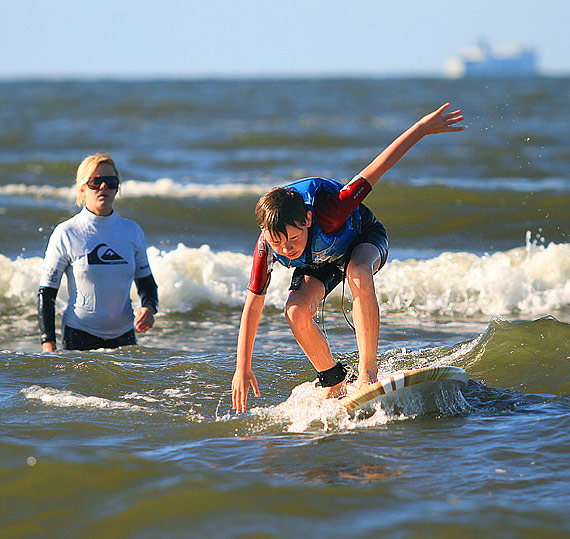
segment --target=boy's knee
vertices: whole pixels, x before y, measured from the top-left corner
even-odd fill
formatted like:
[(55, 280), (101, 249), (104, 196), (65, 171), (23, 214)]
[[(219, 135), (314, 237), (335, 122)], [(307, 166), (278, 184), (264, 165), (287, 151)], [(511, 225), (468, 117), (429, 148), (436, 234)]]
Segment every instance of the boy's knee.
[(368, 263), (357, 261), (351, 261), (348, 265), (346, 274), (350, 285), (359, 287), (368, 286), (373, 283), (373, 274), (374, 268)]
[(292, 302), (287, 302), (285, 309), (285, 315), (288, 322), (290, 326), (300, 326), (305, 325), (311, 322), (313, 317), (314, 312), (312, 313), (308, 306), (302, 303)]

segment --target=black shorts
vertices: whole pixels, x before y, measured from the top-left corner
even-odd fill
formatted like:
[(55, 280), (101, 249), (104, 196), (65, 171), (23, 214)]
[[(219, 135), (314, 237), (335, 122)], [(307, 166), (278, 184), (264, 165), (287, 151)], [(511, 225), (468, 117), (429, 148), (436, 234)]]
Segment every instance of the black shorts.
[(101, 348), (116, 348), (122, 346), (133, 345), (137, 344), (134, 329), (129, 331), (118, 337), (111, 339), (104, 339), (93, 335), (87, 332), (64, 326), (63, 330), (63, 348), (66, 350), (81, 350), (79, 351), (93, 350)]
[(290, 285), (289, 290), (298, 290), (302, 284), (304, 275), (310, 275), (322, 282), (325, 288), (325, 297), (341, 282), (344, 280), (346, 268), (353, 250), (358, 245), (364, 243), (370, 243), (376, 246), (380, 252), (381, 262), (377, 271), (386, 263), (388, 255), (388, 238), (386, 229), (376, 218), (370, 209), (362, 204), (359, 207), (361, 218), (360, 230), (355, 238), (347, 250), (347, 254), (341, 258), (333, 262), (313, 265), (305, 267), (295, 268)]

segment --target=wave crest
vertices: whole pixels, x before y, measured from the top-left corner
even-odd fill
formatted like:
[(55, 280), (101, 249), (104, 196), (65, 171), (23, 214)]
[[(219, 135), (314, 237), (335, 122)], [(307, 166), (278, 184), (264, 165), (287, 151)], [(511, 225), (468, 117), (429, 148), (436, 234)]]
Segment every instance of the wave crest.
[[(537, 317), (567, 309), (570, 305), (570, 243), (539, 245), (527, 239), (527, 246), (481, 256), (471, 253), (444, 253), (426, 260), (392, 260), (375, 277), (377, 294), (384, 313), (403, 312), (415, 316), (442, 315), (446, 316), (503, 315), (523, 313), (527, 317)], [(205, 306), (240, 308), (244, 301), (252, 264), (252, 256), (230, 251), (214, 251), (207, 244), (197, 249), (180, 244), (172, 251), (162, 251), (154, 247), (148, 249), (149, 260), (159, 287), (160, 312), (189, 312)], [(6, 311), (15, 306), (35, 307), (38, 283), (42, 262), (40, 257), (11, 259), (0, 254), (0, 311)], [(275, 265), (265, 305), (281, 309), (286, 301), (291, 272), (279, 265)], [(338, 286), (328, 300), (337, 306), (340, 302), (342, 286)], [(65, 280), (57, 300), (61, 303), (67, 299)], [(133, 286), (132, 296), (135, 306), (139, 303)], [(347, 285), (344, 293), (350, 293)]]

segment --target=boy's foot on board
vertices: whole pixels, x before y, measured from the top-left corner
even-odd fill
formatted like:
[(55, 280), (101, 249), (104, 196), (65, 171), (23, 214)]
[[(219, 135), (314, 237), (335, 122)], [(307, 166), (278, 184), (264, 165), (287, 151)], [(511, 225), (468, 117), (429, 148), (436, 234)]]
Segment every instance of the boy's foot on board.
[(346, 395), (346, 385), (345, 381), (330, 387), (320, 388), (319, 387), (321, 396), (326, 399), (331, 398), (338, 398), (342, 396)]
[(357, 384), (358, 390), (365, 386), (372, 384), (378, 381), (378, 370), (374, 371), (368, 372), (362, 374), (358, 376)]

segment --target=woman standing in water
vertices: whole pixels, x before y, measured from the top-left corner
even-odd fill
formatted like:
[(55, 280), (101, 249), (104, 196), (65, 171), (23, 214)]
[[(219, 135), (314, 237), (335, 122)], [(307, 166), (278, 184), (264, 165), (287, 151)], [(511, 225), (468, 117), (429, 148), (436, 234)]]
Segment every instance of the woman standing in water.
[[(114, 162), (108, 153), (97, 153), (84, 159), (78, 168), (76, 177), (77, 203), (84, 208), (73, 217), (55, 227), (47, 247), (38, 295), (38, 315), (43, 352), (56, 350), (55, 319), (55, 301), (63, 274), (67, 276), (69, 299), (62, 318), (63, 336), (63, 348), (70, 350), (88, 350), (136, 344), (135, 330), (146, 331), (152, 327), (158, 306), (157, 286), (148, 263), (144, 233), (136, 222), (119, 217), (112, 209), (120, 184), (120, 175)], [(130, 291), (134, 280), (143, 306), (135, 316), (132, 309)]]

